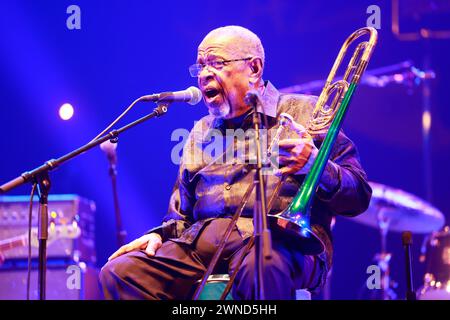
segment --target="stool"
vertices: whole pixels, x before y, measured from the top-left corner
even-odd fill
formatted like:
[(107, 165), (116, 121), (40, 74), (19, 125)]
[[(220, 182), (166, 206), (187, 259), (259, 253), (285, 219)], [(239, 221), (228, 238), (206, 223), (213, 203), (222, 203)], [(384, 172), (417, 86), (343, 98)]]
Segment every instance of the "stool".
[[(204, 287), (204, 288), (199, 297), (199, 300), (219, 300), (222, 294), (225, 289), (227, 284), (231, 277), (227, 274), (214, 274), (209, 276)], [(233, 300), (230, 291), (224, 300)]]
[[(227, 284), (231, 277), (227, 274), (214, 274), (209, 276), (204, 288), (199, 297), (199, 300), (219, 300), (222, 294), (225, 289)], [(308, 290), (304, 289), (296, 290), (296, 300), (311, 300), (311, 294)], [(224, 300), (233, 300), (232, 296), (230, 291)]]

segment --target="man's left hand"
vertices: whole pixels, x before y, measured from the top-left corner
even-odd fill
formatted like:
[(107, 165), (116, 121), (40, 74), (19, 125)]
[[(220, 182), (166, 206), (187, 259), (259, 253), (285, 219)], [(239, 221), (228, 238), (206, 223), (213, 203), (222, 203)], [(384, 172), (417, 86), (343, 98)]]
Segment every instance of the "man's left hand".
[(293, 174), (299, 175), (308, 173), (318, 153), (318, 149), (316, 148), (310, 135), (304, 132), (300, 138), (294, 139), (284, 139), (279, 141), (279, 162), (280, 168), (275, 173), (276, 175), (283, 176)]

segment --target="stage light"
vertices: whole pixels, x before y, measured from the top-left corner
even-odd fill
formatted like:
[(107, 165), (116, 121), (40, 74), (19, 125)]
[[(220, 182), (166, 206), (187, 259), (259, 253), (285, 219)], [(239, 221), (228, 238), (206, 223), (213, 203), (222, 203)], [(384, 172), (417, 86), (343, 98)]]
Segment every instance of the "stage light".
[(72, 117), (74, 113), (74, 109), (72, 105), (68, 103), (64, 103), (60, 108), (59, 111), (59, 115), (62, 120), (70, 120)]
[(428, 111), (424, 111), (422, 115), (422, 121), (423, 131), (424, 131), (428, 134), (430, 130), (431, 126), (431, 119), (432, 119), (430, 111), (426, 110)]

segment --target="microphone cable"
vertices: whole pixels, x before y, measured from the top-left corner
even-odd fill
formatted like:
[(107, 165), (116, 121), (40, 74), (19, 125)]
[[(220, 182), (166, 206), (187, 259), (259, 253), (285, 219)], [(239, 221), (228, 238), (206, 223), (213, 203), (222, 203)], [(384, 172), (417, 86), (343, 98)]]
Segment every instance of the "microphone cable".
[(32, 211), (34, 194), (37, 186), (37, 182), (34, 182), (32, 186), (31, 194), (30, 196), (29, 209), (28, 230), (28, 251), (27, 272), (27, 277), (26, 296), (26, 300), (30, 300), (30, 288), (31, 266), (31, 241), (32, 219)]
[(136, 105), (139, 101), (143, 100), (143, 97), (139, 97), (139, 98), (133, 101), (118, 117), (101, 132), (94, 138), (88, 143), (90, 143), (98, 139), (99, 138), (108, 131), (118, 122)]

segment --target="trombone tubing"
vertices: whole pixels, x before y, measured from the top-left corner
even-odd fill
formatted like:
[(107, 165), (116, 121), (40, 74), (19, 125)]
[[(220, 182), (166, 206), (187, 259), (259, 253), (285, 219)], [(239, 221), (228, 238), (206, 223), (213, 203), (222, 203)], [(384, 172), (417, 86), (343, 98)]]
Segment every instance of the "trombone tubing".
[(332, 81), (343, 59), (347, 49), (354, 40), (368, 33), (370, 34), (370, 38), (359, 62), (356, 70), (347, 89), (340, 105), (328, 130), (327, 134), (310, 171), (307, 175), (300, 189), (290, 205), (289, 208), (293, 215), (300, 213), (307, 213), (311, 204), (314, 192), (316, 189), (330, 155), (332, 149), (341, 127), (350, 102), (357, 85), (368, 64), (377, 40), (377, 32), (375, 28), (367, 27), (358, 30), (348, 37), (341, 48), (337, 58), (328, 77), (322, 93), (317, 103), (320, 103), (325, 96)]

